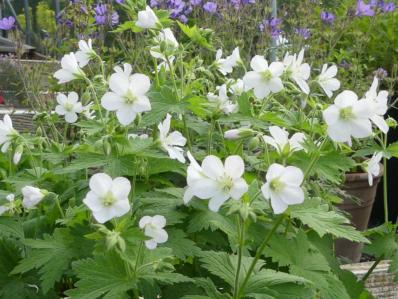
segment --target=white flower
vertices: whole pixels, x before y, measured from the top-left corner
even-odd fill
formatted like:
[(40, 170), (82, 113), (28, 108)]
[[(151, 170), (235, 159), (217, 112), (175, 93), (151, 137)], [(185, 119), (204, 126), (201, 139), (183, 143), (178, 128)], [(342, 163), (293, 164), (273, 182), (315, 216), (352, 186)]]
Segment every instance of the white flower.
[(80, 40), (78, 44), (80, 50), (75, 53), (76, 60), (78, 61), (80, 67), (83, 67), (87, 65), (92, 58), (96, 56), (96, 54), (92, 47), (92, 41), (90, 38), (87, 42), (83, 40)]
[(373, 178), (374, 176), (378, 176), (380, 173), (380, 161), (381, 161), (383, 157), (383, 153), (382, 152), (374, 153), (372, 157), (368, 160), (363, 163), (365, 169), (368, 175), (368, 180), (369, 186), (372, 186), (373, 184)]
[(61, 60), (61, 66), (62, 68), (54, 73), (54, 77), (57, 79), (59, 84), (66, 83), (75, 79), (82, 78), (80, 77), (85, 77), (85, 74), (82, 69), (81, 69), (74, 53), (70, 53), (63, 56)]
[(15, 195), (13, 194), (9, 194), (6, 196), (6, 200), (10, 203), (7, 203), (3, 205), (0, 206), (0, 216), (11, 209), (12, 209), (14, 200), (15, 199)]
[(337, 69), (336, 65), (331, 65), (329, 68), (327, 64), (324, 64), (321, 71), (321, 74), (318, 76), (317, 81), (328, 97), (331, 98), (333, 94), (333, 92), (339, 89), (340, 87), (340, 82), (338, 79), (334, 78), (337, 74)]
[(371, 106), (370, 110), (374, 112), (370, 119), (385, 135), (389, 131), (389, 127), (383, 116), (384, 116), (388, 109), (387, 102), (388, 104), (388, 91), (384, 90), (377, 92), (378, 84), (378, 80), (375, 76), (371, 86), (371, 87), (365, 96), (365, 100), (367, 101), (369, 106)]
[(77, 114), (82, 112), (83, 108), (81, 102), (79, 102), (79, 98), (77, 93), (75, 92), (70, 92), (67, 97), (65, 94), (59, 93), (57, 96), (57, 100), (58, 104), (55, 109), (55, 111), (57, 114), (65, 117), (65, 121), (69, 123), (73, 123), (77, 121), (78, 117)]
[[(172, 67), (173, 65), (173, 63), (175, 59), (175, 56), (170, 56), (169, 59), (169, 61), (165, 60), (162, 60), (162, 62), (158, 64), (157, 68), (158, 72), (159, 70), (160, 72), (163, 67), (166, 72), (170, 71), (170, 66), (171, 65)], [(170, 64), (170, 65), (169, 66), (169, 62)]]
[(123, 177), (118, 177), (112, 180), (110, 176), (104, 173), (97, 173), (91, 177), (89, 184), (90, 190), (83, 201), (90, 209), (93, 213), (94, 218), (100, 223), (104, 223), (116, 217), (120, 217), (129, 212), (130, 206), (128, 196), (131, 189), (130, 181)]
[(101, 103), (104, 108), (109, 111), (116, 111), (116, 115), (119, 121), (123, 125), (128, 125), (134, 121), (137, 114), (143, 112), (151, 110), (151, 104), (146, 94), (150, 88), (150, 81), (149, 77), (143, 74), (136, 73), (131, 76), (127, 74), (131, 71), (131, 67), (129, 64), (126, 70), (126, 63), (125, 66), (125, 70), (123, 73), (120, 68), (116, 73), (112, 74), (109, 81), (110, 92), (105, 93), (101, 100)]
[(212, 211), (217, 212), (221, 206), (230, 198), (238, 201), (248, 189), (248, 186), (246, 182), (242, 177), (244, 170), (244, 162), (240, 156), (230, 156), (226, 158), (224, 165), (218, 157), (211, 155), (206, 157), (203, 161), (201, 167), (188, 151), (188, 157), (191, 163), (187, 170), (187, 188), (184, 195), (184, 202), (187, 203), (195, 196), (201, 199), (209, 199), (209, 209)]
[(22, 206), (27, 209), (29, 209), (34, 208), (37, 204), (41, 202), (45, 195), (43, 191), (41, 189), (31, 186), (26, 186), (21, 189), (23, 195), (23, 199)]
[(285, 66), (285, 72), (289, 78), (295, 81), (302, 91), (306, 94), (310, 94), (310, 89), (306, 81), (310, 76), (310, 67), (308, 63), (303, 63), (304, 53), (304, 48), (298, 54), (290, 55), (286, 52), (283, 63)]
[(286, 129), (275, 126), (270, 126), (269, 129), (271, 136), (263, 136), (264, 141), (268, 144), (272, 146), (281, 154), (283, 154), (301, 150), (303, 149), (302, 143), (304, 142), (306, 137), (303, 133), (297, 133), (293, 134), (289, 140), (289, 134)]
[(237, 46), (233, 51), (231, 55), (225, 58), (222, 58), (222, 49), (217, 50), (216, 55), (216, 67), (217, 65), (219, 71), (224, 75), (231, 73), (232, 73), (233, 69), (238, 63), (241, 59), (240, 56), (239, 49)]
[(254, 93), (257, 98), (262, 99), (268, 96), (271, 92), (276, 93), (283, 89), (283, 84), (280, 78), (283, 72), (284, 67), (281, 62), (272, 62), (269, 66), (266, 59), (262, 56), (257, 55), (252, 58), (250, 66), (253, 70), (246, 73), (243, 78), (244, 83), (246, 91), (254, 89)]
[(275, 40), (276, 46), (283, 46), (288, 44), (289, 42), (290, 41), (281, 35), (278, 35), (276, 39)]
[(237, 79), (237, 80), (233, 82), (230, 86), (230, 92), (233, 94), (237, 96), (241, 95), (244, 91), (244, 83), (242, 79)]
[(146, 29), (153, 29), (157, 27), (157, 24), (159, 21), (156, 15), (153, 11), (149, 6), (146, 6), (146, 7), (145, 11), (139, 11), (138, 14), (138, 19), (135, 24), (137, 26)]
[(18, 135), (18, 132), (13, 128), (12, 121), (8, 114), (4, 114), (3, 120), (0, 120), (0, 145), (2, 145), (1, 150), (1, 152), (5, 153), (8, 149), (11, 143), (11, 142), (16, 135)]
[(285, 167), (282, 165), (275, 163), (269, 167), (266, 176), (266, 183), (260, 188), (265, 199), (270, 199), (272, 208), (275, 214), (281, 214), (291, 205), (303, 203), (304, 199), (304, 193), (301, 187), (304, 177), (302, 170), (293, 166), (289, 166)]
[(327, 109), (323, 111), (323, 117), (328, 126), (327, 131), (331, 139), (337, 142), (347, 142), (351, 145), (351, 136), (357, 138), (364, 138), (370, 136), (372, 133), (372, 126), (369, 119), (372, 115), (371, 108), (365, 100), (359, 100), (356, 94), (352, 91), (346, 90), (341, 93), (335, 98), (334, 105), (329, 106)]
[[(158, 58), (167, 61), (166, 56), (161, 52), (160, 47), (160, 43), (164, 43), (166, 47), (166, 52), (171, 52), (175, 51), (178, 47), (179, 45), (171, 29), (169, 28), (165, 28), (160, 31), (158, 35), (155, 39), (156, 46), (151, 47), (150, 53), (154, 58)], [(168, 57), (170, 57), (169, 54)]]
[(146, 134), (140, 134), (140, 135), (132, 133), (133, 134), (128, 134), (128, 139), (135, 139), (137, 138), (142, 140), (147, 139), (150, 137)]
[(92, 111), (92, 107), (94, 104), (93, 102), (89, 102), (88, 104), (82, 107), (82, 113), (86, 118), (92, 120), (90, 119), (95, 119), (95, 113), (93, 109)]
[(139, 227), (144, 230), (144, 235), (152, 239), (145, 241), (146, 247), (151, 250), (155, 249), (158, 244), (164, 243), (168, 240), (168, 236), (167, 231), (163, 229), (166, 225), (166, 220), (164, 216), (158, 215), (152, 216), (154, 217), (149, 216), (145, 216), (140, 219), (139, 223)]
[(210, 102), (215, 104), (216, 105), (216, 109), (222, 110), (225, 114), (229, 114), (234, 113), (238, 111), (238, 105), (229, 100), (229, 98), (227, 95), (227, 89), (226, 84), (221, 85), (223, 86), (218, 87), (218, 95), (217, 95), (213, 93), (208, 93), (207, 97)]
[(171, 115), (167, 113), (166, 118), (163, 122), (158, 124), (159, 133), (159, 137), (160, 143), (163, 149), (167, 151), (171, 159), (175, 159), (182, 163), (185, 163), (185, 158), (183, 154), (184, 151), (182, 147), (186, 144), (186, 139), (179, 131), (174, 131), (169, 134), (170, 128), (171, 119)]

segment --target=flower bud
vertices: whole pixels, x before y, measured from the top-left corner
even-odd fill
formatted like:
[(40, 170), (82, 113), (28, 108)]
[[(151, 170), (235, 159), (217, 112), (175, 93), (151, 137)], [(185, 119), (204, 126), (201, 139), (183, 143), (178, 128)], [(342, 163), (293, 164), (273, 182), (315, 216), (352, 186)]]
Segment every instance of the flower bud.
[(106, 139), (104, 139), (102, 144), (103, 146), (103, 150), (105, 154), (105, 155), (109, 156), (111, 154), (111, 150), (112, 152), (111, 146), (108, 140)]
[(121, 237), (119, 232), (115, 231), (107, 231), (106, 236), (106, 246), (108, 250), (109, 250), (115, 247), (116, 246), (122, 251), (124, 252), (126, 248), (126, 245), (124, 239)]
[(252, 151), (256, 150), (259, 146), (260, 142), (260, 137), (258, 136), (254, 136), (256, 137), (251, 138), (248, 145), (248, 149), (251, 151)]
[(237, 129), (233, 129), (229, 130), (224, 133), (224, 138), (233, 140), (243, 138), (252, 137), (255, 132), (255, 131), (249, 128), (239, 128)]
[(13, 161), (14, 165), (20, 164), (18, 163), (20, 162), (22, 155), (23, 151), (23, 147), (22, 145), (18, 145), (16, 149), (13, 157)]
[(22, 188), (23, 200), (22, 204), (24, 208), (29, 209), (34, 208), (37, 204), (41, 202), (44, 197), (48, 192), (47, 190), (43, 190), (32, 186), (26, 186)]

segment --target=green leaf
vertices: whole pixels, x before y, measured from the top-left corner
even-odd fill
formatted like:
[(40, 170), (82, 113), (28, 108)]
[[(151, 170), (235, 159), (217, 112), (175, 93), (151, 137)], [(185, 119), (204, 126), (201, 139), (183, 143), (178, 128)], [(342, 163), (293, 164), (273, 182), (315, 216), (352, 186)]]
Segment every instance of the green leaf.
[(292, 217), (300, 220), (304, 224), (316, 231), (321, 237), (327, 234), (331, 234), (339, 238), (344, 238), (352, 241), (368, 243), (369, 241), (362, 235), (360, 231), (356, 230), (353, 226), (349, 225), (350, 221), (343, 215), (334, 211), (329, 211), (328, 205), (324, 204), (320, 204), (320, 201), (313, 199), (307, 199), (303, 205), (294, 205), (290, 207)]
[(23, 228), (21, 223), (18, 219), (10, 217), (0, 217), (0, 236), (11, 237), (21, 239), (25, 238), (24, 237), (24, 233)]
[(228, 253), (224, 252), (203, 251), (199, 254), (203, 267), (207, 269), (209, 272), (225, 281), (225, 282), (231, 286), (235, 285), (234, 284), (235, 273), (235, 269), (229, 257)]
[(180, 258), (181, 259), (185, 259), (189, 256), (195, 256), (200, 250), (200, 248), (196, 246), (194, 242), (186, 237), (187, 237), (184, 231), (178, 229), (174, 229), (168, 231), (169, 238), (165, 246), (172, 249), (173, 250), (173, 254)]
[(77, 261), (73, 263), (73, 268), (75, 271), (79, 280), (75, 285), (78, 288), (67, 291), (66, 294), (75, 299), (94, 299), (103, 296), (108, 299), (117, 298), (129, 298), (127, 295), (127, 291), (135, 287), (136, 283), (135, 279), (128, 275), (125, 270), (125, 266), (121, 258), (115, 254), (108, 254), (106, 255)]
[(24, 240), (24, 244), (32, 249), (26, 257), (14, 268), (11, 274), (25, 273), (36, 268), (40, 276), (41, 284), (44, 293), (46, 293), (54, 286), (55, 282), (59, 282), (66, 270), (69, 269), (72, 259), (80, 255), (80, 247), (76, 247), (86, 244), (72, 236), (70, 231), (67, 229), (56, 229), (53, 235), (44, 235), (44, 239), (28, 239)]
[(180, 28), (184, 33), (187, 36), (194, 42), (201, 46), (210, 50), (214, 49), (213, 48), (213, 47), (206, 38), (205, 33), (207, 32), (203, 29), (200, 29), (195, 25), (191, 27), (177, 21), (178, 24)]
[(65, 174), (72, 173), (83, 170), (89, 168), (96, 167), (100, 167), (106, 165), (109, 161), (106, 159), (104, 159), (104, 155), (96, 154), (79, 154), (77, 158), (71, 162), (68, 166), (60, 168), (54, 170), (52, 171), (56, 174)]
[(398, 142), (394, 142), (396, 143), (393, 143), (388, 146), (386, 151), (392, 156), (398, 158)]

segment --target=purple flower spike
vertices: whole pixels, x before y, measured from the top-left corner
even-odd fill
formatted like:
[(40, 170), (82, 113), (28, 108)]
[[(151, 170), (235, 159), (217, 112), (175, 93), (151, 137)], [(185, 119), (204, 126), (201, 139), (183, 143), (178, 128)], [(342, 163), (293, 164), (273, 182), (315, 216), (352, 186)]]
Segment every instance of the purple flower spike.
[(94, 9), (97, 15), (104, 15), (106, 14), (108, 10), (106, 5), (104, 4), (98, 4)]
[(124, 4), (125, 2), (125, 0), (115, 0), (117, 4)]
[(335, 20), (335, 18), (336, 18), (334, 14), (326, 11), (323, 11), (321, 14), (321, 18), (323, 22), (329, 24), (333, 24)]
[(373, 16), (375, 15), (375, 11), (373, 9), (374, 5), (372, 4), (364, 4), (366, 3), (362, 0), (358, 0), (357, 5), (356, 12), (356, 16), (362, 17), (363, 16)]
[(15, 28), (15, 21), (16, 21), (14, 17), (10, 16), (11, 17), (6, 17), (2, 19), (0, 19), (0, 29), (6, 31), (11, 30)]
[(310, 39), (309, 38), (311, 37), (311, 33), (309, 29), (307, 28), (298, 28), (295, 30), (296, 34), (300, 35), (304, 40)]
[(111, 26), (115, 26), (119, 24), (119, 15), (116, 11), (112, 12), (111, 17), (111, 18), (110, 22)]
[(217, 3), (213, 2), (209, 2), (211, 1), (207, 2), (203, 5), (203, 9), (207, 12), (211, 14), (214, 14), (217, 10)]

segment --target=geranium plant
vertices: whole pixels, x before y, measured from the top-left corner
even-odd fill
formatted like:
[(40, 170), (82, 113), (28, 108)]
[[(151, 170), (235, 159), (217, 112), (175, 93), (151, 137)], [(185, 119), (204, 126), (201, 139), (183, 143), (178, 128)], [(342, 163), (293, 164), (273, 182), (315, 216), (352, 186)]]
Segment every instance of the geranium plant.
[[(341, 188), (345, 173), (363, 168), (372, 179), (377, 170), (378, 161), (397, 154), (397, 144), (387, 146), (385, 133), (394, 122), (383, 118), (388, 106), (386, 92), (377, 92), (377, 80), (366, 95), (356, 95), (354, 91), (340, 91), (336, 66), (309, 65), (303, 50), (296, 54), (288, 53), (278, 61), (270, 62), (260, 53), (247, 62), (239, 58), (239, 48), (223, 57), (212, 48), (211, 31), (177, 23), (183, 34), (178, 41), (164, 13), (142, 7), (135, 20), (128, 21), (142, 37), (142, 47), (152, 55), (146, 74), (123, 61), (114, 66), (103, 60), (93, 41), (81, 41), (76, 53), (69, 53), (62, 58), (60, 68), (54, 75), (62, 90), (54, 101), (54, 110), (37, 114), (37, 134), (27, 134), (16, 131), (8, 114), (0, 124), (2, 191), (0, 226), (0, 296), (6, 298), (53, 298), (61, 296), (75, 298), (183, 298), (187, 299), (230, 298), (372, 298), (353, 274), (342, 269), (333, 249), (335, 240), (339, 238), (370, 244), (367, 250), (377, 257), (395, 259), (390, 271), (397, 271), (395, 225), (388, 222), (365, 235), (355, 229), (334, 204), (341, 201)], [(215, 61), (207, 65), (200, 57), (214, 51)]]

